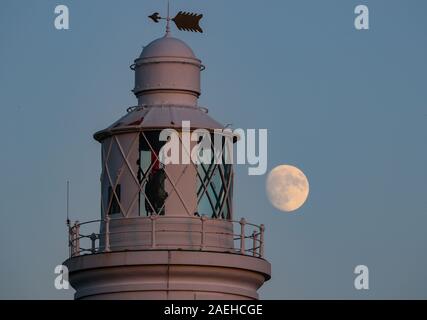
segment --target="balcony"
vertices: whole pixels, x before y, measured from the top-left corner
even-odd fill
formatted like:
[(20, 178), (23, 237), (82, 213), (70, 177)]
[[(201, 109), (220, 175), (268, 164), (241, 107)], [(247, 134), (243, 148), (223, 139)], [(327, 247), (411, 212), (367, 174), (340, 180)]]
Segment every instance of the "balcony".
[(243, 218), (239, 221), (212, 219), (205, 216), (197, 217), (167, 216), (153, 215), (148, 217), (109, 217), (105, 219), (89, 221), (82, 223), (76, 222), (69, 226), (69, 257), (72, 258), (85, 255), (93, 255), (98, 253), (132, 251), (165, 250), (178, 250), (232, 253), (260, 258), (264, 258), (264, 235), (265, 227), (249, 223)]

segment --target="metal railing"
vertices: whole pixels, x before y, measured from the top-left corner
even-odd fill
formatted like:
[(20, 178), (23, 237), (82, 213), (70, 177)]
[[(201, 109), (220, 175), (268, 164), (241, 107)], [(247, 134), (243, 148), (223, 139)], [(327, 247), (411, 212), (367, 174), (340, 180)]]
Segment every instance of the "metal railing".
[[(149, 244), (144, 245), (143, 250), (153, 250), (160, 249), (156, 241), (160, 233), (169, 232), (180, 232), (184, 233), (189, 231), (185, 230), (165, 230), (157, 226), (156, 221), (159, 219), (166, 219), (168, 218), (179, 219), (179, 217), (173, 217), (152, 215), (148, 217), (115, 218), (107, 217), (104, 219), (96, 220), (80, 223), (77, 221), (73, 224), (68, 226), (69, 246), (69, 256), (70, 258), (88, 254), (93, 254), (113, 251), (110, 244), (111, 237), (115, 235), (124, 233), (128, 234), (135, 233), (148, 234), (150, 238)], [(210, 219), (205, 216), (193, 217), (190, 218), (200, 220), (201, 224), (200, 231), (190, 231), (193, 232), (200, 233), (200, 243), (197, 244), (198, 249), (204, 251), (224, 251), (208, 244), (206, 240), (209, 235), (228, 237), (232, 238), (233, 246), (226, 250), (237, 254), (248, 255), (260, 258), (264, 258), (264, 234), (265, 228), (263, 224), (259, 225), (248, 223), (243, 217), (240, 221), (225, 220), (232, 223), (232, 228), (233, 232), (222, 232), (206, 230), (206, 223), (215, 219)], [(112, 220), (128, 221), (133, 219), (144, 219), (150, 222), (150, 230), (134, 230), (114, 232), (110, 232), (110, 225)], [(105, 232), (90, 232), (91, 230), (81, 231), (87, 228), (101, 230), (101, 223), (104, 223), (103, 228)], [(174, 246), (180, 247), (175, 243), (165, 246), (173, 247)], [(233, 233), (237, 229), (240, 233)], [(101, 239), (103, 239), (103, 243), (101, 246)], [(163, 242), (162, 246), (166, 245)], [(226, 249), (222, 246), (221, 249)]]

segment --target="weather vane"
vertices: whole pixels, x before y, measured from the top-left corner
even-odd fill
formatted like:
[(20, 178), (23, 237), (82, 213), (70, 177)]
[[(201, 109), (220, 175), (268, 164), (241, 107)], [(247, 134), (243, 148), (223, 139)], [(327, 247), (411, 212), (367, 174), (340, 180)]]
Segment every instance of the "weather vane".
[(167, 14), (166, 18), (160, 16), (157, 11), (148, 17), (158, 24), (160, 20), (167, 20), (166, 30), (166, 34), (170, 34), (170, 21), (173, 21), (179, 30), (204, 33), (203, 31), (199, 24), (199, 23), (203, 16), (203, 14), (199, 14), (181, 11), (179, 11), (177, 15), (172, 19), (169, 12), (169, 4), (168, 2)]

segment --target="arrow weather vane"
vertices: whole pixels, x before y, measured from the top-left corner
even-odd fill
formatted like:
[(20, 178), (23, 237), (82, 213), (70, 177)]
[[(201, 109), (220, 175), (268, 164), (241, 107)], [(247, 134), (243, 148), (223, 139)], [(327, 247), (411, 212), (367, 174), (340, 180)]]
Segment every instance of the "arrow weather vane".
[(166, 31), (167, 36), (170, 32), (170, 21), (173, 21), (179, 30), (204, 33), (203, 31), (199, 24), (199, 23), (203, 16), (203, 14), (199, 14), (181, 11), (179, 11), (177, 15), (173, 18), (170, 17), (169, 10), (169, 2), (168, 5), (168, 12), (166, 18), (160, 16), (157, 11), (148, 17), (158, 24), (160, 20), (167, 20)]

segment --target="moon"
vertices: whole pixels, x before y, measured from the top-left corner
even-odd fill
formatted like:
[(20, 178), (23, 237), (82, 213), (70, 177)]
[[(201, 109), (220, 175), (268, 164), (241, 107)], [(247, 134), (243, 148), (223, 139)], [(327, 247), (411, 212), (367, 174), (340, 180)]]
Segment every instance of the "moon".
[(293, 166), (287, 165), (280, 165), (275, 168), (269, 173), (266, 184), (266, 189), (268, 197), (272, 205), (278, 209), (285, 212), (291, 212), (298, 209), (306, 202), (309, 192), (309, 183), (307, 178), (301, 170)]

